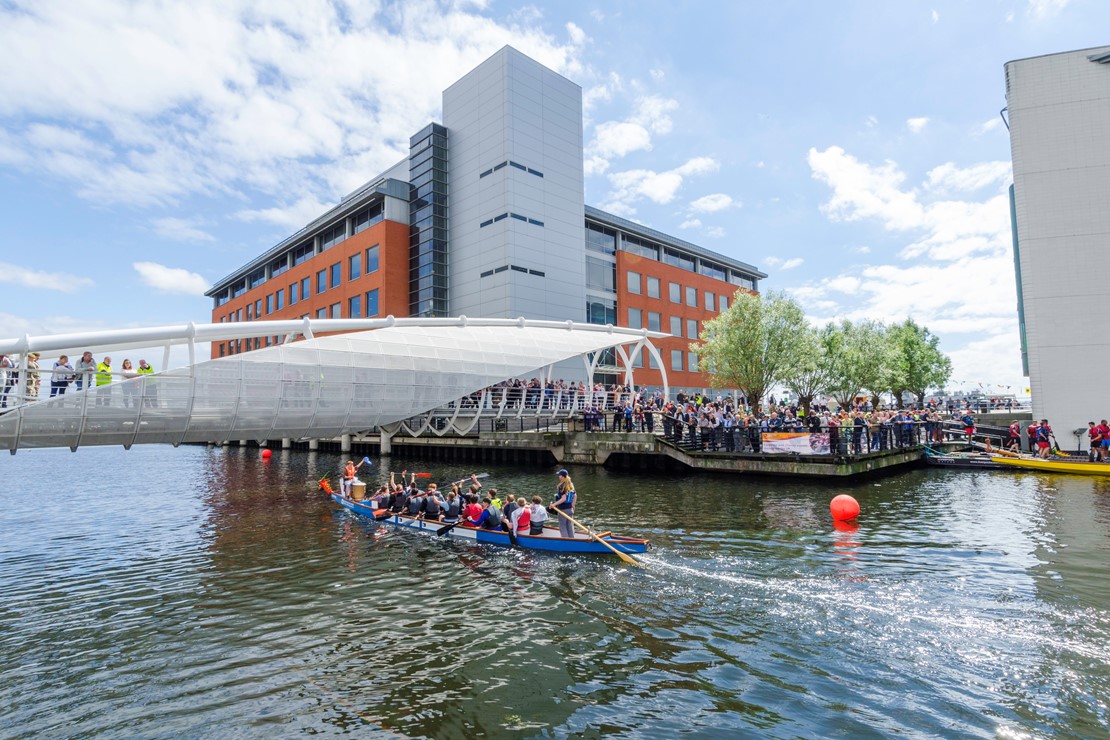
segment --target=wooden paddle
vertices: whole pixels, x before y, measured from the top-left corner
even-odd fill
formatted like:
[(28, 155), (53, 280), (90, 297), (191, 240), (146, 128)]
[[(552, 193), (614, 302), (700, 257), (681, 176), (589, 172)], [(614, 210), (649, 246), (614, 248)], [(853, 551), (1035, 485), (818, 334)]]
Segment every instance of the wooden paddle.
[(593, 531), (573, 518), (557, 507), (554, 507), (555, 512), (569, 520), (575, 525), (586, 531), (592, 538), (606, 547), (621, 558), (625, 562), (631, 564), (639, 565), (641, 563), (628, 554), (620, 551), (594, 533)]

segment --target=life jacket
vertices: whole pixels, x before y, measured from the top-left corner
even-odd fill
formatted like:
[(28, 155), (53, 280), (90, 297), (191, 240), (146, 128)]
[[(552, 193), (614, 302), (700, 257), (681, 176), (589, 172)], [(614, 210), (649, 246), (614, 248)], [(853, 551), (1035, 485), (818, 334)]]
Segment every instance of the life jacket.
[(344, 473), (344, 480), (354, 480), (356, 473), (356, 468), (353, 464), (349, 464), (345, 466)]
[(526, 506), (521, 508), (521, 512), (517, 520), (516, 527), (516, 533), (526, 532), (530, 529), (531, 517), (530, 507)]

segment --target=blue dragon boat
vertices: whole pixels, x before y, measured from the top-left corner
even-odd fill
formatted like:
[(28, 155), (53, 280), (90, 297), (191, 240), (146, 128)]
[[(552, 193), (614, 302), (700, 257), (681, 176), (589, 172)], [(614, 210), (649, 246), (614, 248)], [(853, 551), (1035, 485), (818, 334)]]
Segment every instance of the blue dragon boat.
[[(516, 546), (523, 549), (565, 553), (588, 554), (612, 554), (613, 550), (626, 554), (642, 554), (651, 548), (648, 540), (615, 535), (607, 531), (590, 534), (577, 531), (574, 538), (561, 537), (558, 529), (547, 527), (540, 535), (517, 535)], [(335, 502), (354, 513), (381, 523), (416, 532), (433, 535), (445, 528), (448, 523), (437, 521), (429, 521), (403, 514), (387, 513), (374, 507), (369, 500), (358, 501), (346, 498), (337, 492), (331, 492), (331, 497)], [(504, 547), (512, 547), (508, 533), (500, 530), (478, 529), (460, 524), (447, 531), (443, 535), (458, 539)]]

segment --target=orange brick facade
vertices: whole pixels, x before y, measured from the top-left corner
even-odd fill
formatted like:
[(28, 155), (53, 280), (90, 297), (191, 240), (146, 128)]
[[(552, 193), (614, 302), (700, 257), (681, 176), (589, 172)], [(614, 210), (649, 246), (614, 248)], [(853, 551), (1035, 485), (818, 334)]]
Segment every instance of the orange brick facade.
[[(730, 305), (736, 291), (752, 292), (725, 281), (693, 272), (629, 252), (618, 251), (616, 255), (617, 305), (617, 323), (622, 326), (635, 325), (635, 311), (639, 311), (640, 326), (676, 335), (670, 338), (653, 340), (662, 358), (670, 387), (709, 388), (715, 387), (714, 377), (702, 371), (690, 372), (691, 354), (689, 346), (700, 334), (704, 322), (718, 315), (722, 307), (722, 298)], [(661, 372), (651, 367), (646, 356), (634, 372), (637, 385), (662, 385)], [(651, 287), (649, 277), (658, 281), (658, 298), (650, 295)], [(678, 285), (678, 301), (672, 300), (672, 285)], [(629, 290), (637, 284), (634, 276), (638, 276), (639, 294)], [(711, 296), (711, 309), (707, 307), (707, 294)], [(681, 370), (675, 369), (677, 359), (681, 360)], [(678, 325), (673, 327), (672, 318), (679, 319)], [(674, 357), (673, 351), (681, 352), (681, 358)], [(658, 327), (654, 325), (654, 315), (658, 315)], [(691, 296), (695, 305), (689, 305)], [(673, 330), (680, 329), (680, 335)]]
[[(383, 220), (359, 233), (345, 239), (326, 251), (316, 255), (215, 308), (212, 315), (212, 322), (230, 321), (298, 319), (305, 316), (316, 318), (322, 310), (328, 318), (350, 318), (350, 302), (352, 297), (360, 296), (362, 318), (392, 315), (399, 318), (409, 316), (409, 226), (395, 221)], [(256, 344), (246, 339), (212, 344), (212, 358), (267, 346), (267, 337), (259, 337)], [(302, 285), (306, 278), (310, 287), (310, 296), (290, 305), (293, 284)], [(367, 251), (377, 245), (378, 269), (367, 272)], [(366, 293), (378, 290), (378, 311), (368, 314)], [(361, 276), (350, 280), (351, 258), (361, 254)], [(337, 288), (331, 288), (331, 271), (334, 264), (340, 264), (341, 281)], [(318, 272), (325, 271), (325, 291), (318, 291)], [(282, 309), (276, 308), (278, 291), (283, 291)], [(333, 308), (338, 303), (339, 316), (333, 316)], [(262, 310), (256, 315), (256, 307)]]

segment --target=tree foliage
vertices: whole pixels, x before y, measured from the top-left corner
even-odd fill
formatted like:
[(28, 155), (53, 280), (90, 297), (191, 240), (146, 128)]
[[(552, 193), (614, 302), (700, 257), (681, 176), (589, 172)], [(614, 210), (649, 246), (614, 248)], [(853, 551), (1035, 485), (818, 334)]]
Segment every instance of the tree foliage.
[(885, 366), (888, 360), (888, 353), (884, 326), (875, 321), (863, 321), (856, 323), (844, 319), (839, 323), (830, 323), (821, 332), (821, 339), (826, 348), (830, 370), (830, 378), (825, 390), (843, 408), (849, 408), (858, 397), (866, 391), (883, 388)]
[(950, 379), (952, 370), (951, 360), (938, 349), (939, 339), (926, 328), (919, 326), (910, 318), (901, 323), (891, 326), (887, 332), (889, 359), (886, 365), (886, 389), (891, 391), (898, 406), (902, 405), (902, 395), (906, 392), (912, 393), (920, 405), (930, 387), (940, 388)]
[(823, 333), (806, 325), (796, 338), (795, 359), (782, 370), (781, 383), (796, 395), (807, 417), (814, 398), (826, 389), (832, 376), (832, 369), (827, 346), (823, 339)]
[(719, 379), (744, 391), (750, 405), (757, 410), (767, 391), (784, 377), (787, 368), (798, 363), (803, 349), (799, 340), (808, 328), (803, 311), (796, 301), (781, 293), (751, 294), (737, 291), (729, 308), (704, 324), (701, 342), (690, 344), (690, 350), (715, 366)]

